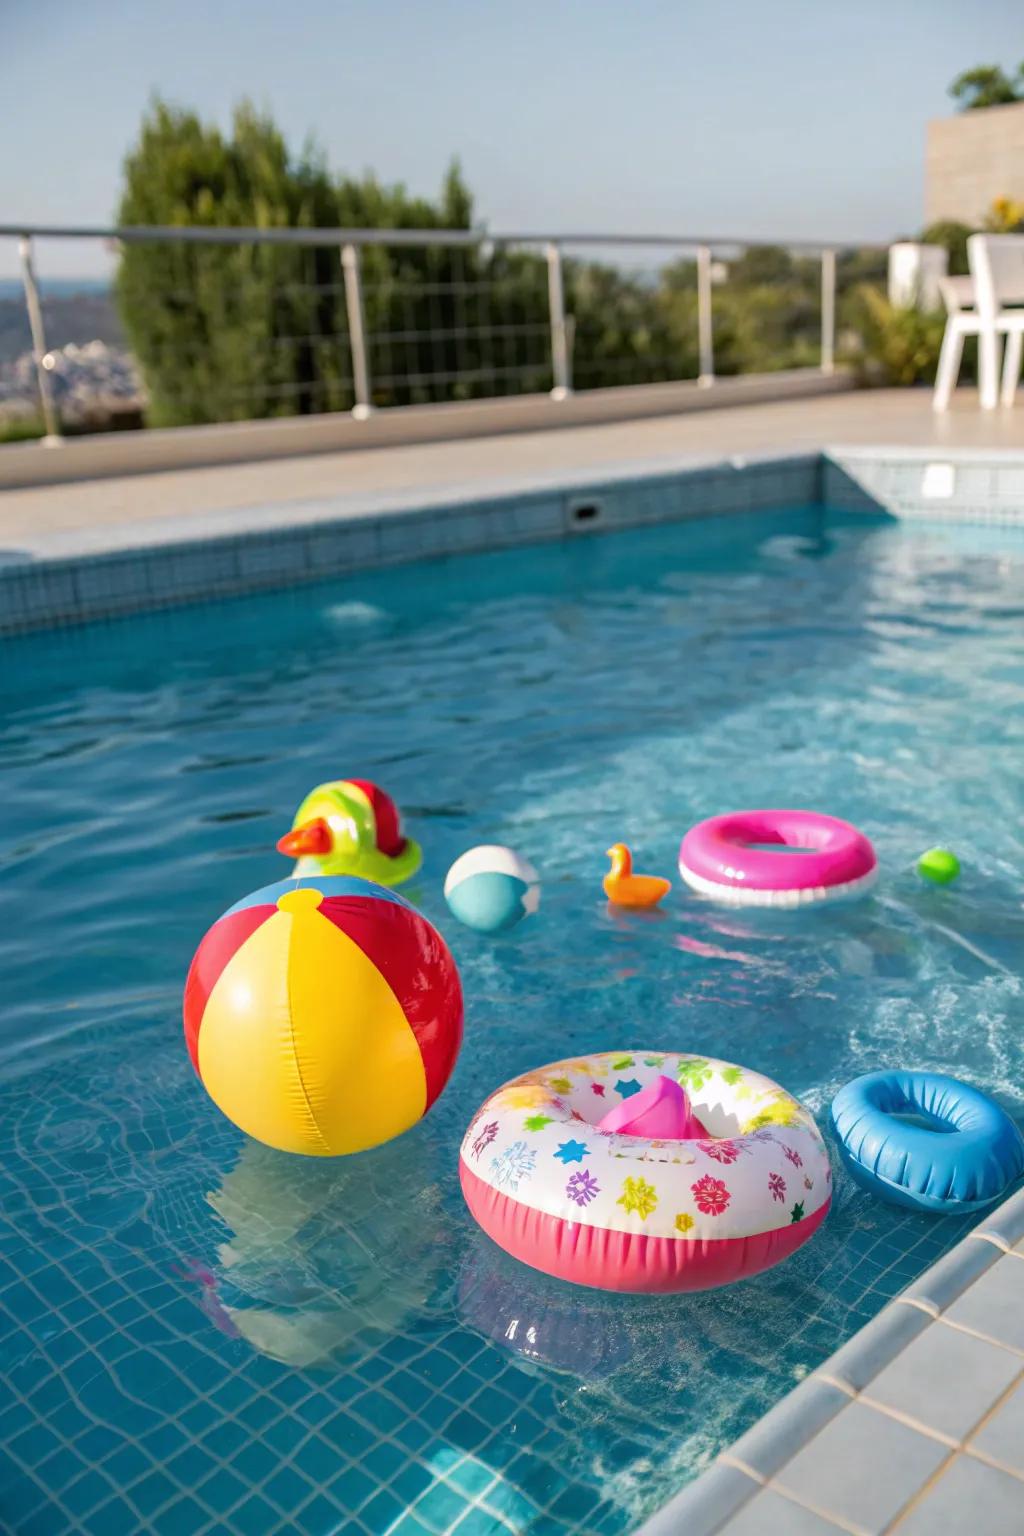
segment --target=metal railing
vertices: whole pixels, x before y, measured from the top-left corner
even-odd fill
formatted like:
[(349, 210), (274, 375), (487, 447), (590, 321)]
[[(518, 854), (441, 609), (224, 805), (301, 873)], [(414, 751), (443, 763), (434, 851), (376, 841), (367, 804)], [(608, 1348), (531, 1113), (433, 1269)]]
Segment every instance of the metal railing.
[[(296, 228), (40, 226), (0, 225), (0, 237), (17, 240), (43, 424), (49, 441), (60, 441), (61, 424), (49, 367), (49, 348), (36, 261), (37, 240), (105, 242), (118, 252), (135, 245), (165, 244), (185, 251), (230, 246), (269, 254), (282, 247), (312, 254), (316, 269), (273, 288), (274, 304), (285, 307), (293, 333), (279, 333), (270, 322), (262, 340), (258, 413), (347, 408), (362, 419), (380, 405), (421, 399), (482, 397), (547, 389), (554, 401), (573, 393), (575, 370), (608, 383), (616, 361), (588, 362), (575, 315), (567, 304), (567, 263), (573, 281), (585, 264), (567, 253), (650, 251), (675, 258), (683, 287), (692, 271), (697, 383), (712, 388), (716, 379), (714, 292), (718, 258), (769, 246), (820, 264), (818, 369), (830, 375), (836, 366), (837, 256), (842, 251), (882, 251), (880, 244), (798, 240), (768, 241), (701, 235), (495, 233), (485, 230)], [(626, 382), (673, 375), (674, 358), (651, 354)], [(231, 412), (245, 414), (245, 395), (255, 396), (255, 380), (221, 381), (219, 401), (242, 396)], [(179, 295), (170, 288), (158, 295), (164, 302), (187, 307), (200, 279), (188, 276)], [(297, 383), (276, 365), (288, 350), (304, 358)], [(420, 253), (420, 270), (404, 272), (410, 252)], [(384, 271), (372, 253), (394, 253)], [(491, 308), (500, 284), (502, 303), (497, 321)], [(659, 340), (672, 353), (677, 332)], [(496, 253), (502, 253), (506, 266), (495, 276)], [(217, 337), (206, 334), (195, 346), (212, 346)], [(324, 257), (333, 250), (337, 266), (324, 267)], [(507, 319), (521, 302), (522, 319)], [(215, 350), (209, 368), (217, 371)]]

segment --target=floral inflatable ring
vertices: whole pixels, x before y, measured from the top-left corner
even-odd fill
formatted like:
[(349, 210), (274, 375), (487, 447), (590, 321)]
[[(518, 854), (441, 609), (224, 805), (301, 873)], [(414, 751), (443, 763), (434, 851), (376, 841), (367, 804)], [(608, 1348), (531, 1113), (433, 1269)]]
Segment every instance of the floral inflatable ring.
[(723, 1061), (683, 1054), (634, 1050), (559, 1061), (510, 1081), (486, 1100), (467, 1129), (460, 1153), (460, 1180), (470, 1213), (488, 1236), (512, 1255), (539, 1270), (579, 1284), (616, 1291), (664, 1293), (708, 1289), (752, 1276), (784, 1260), (812, 1236), (827, 1214), (831, 1199), (831, 1170), (825, 1144), (810, 1113), (770, 1078)]

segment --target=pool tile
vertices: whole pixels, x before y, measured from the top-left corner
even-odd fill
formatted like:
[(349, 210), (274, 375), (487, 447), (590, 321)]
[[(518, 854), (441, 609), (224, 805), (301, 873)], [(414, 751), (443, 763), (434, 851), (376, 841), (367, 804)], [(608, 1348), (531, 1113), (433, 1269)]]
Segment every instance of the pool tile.
[(950, 1251), (920, 1278), (907, 1287), (899, 1299), (901, 1303), (912, 1302), (922, 1303), (936, 1312), (942, 1312), (995, 1263), (999, 1256), (998, 1251), (990, 1244), (965, 1240)]
[(290, 578), (307, 573), (307, 555), (305, 534), (297, 532), (265, 538), (248, 538), (240, 541), (237, 552), (238, 572), (243, 581), (253, 580), (280, 579), (286, 582)]
[(767, 1488), (759, 1492), (719, 1529), (721, 1536), (834, 1536), (845, 1529), (785, 1497), (774, 1489)]
[(279, 1414), (278, 1406), (269, 1396), (256, 1394), (238, 1410), (238, 1420), (254, 1433), (260, 1433), (270, 1421), (277, 1418)]
[(235, 586), (238, 580), (238, 566), (237, 547), (234, 543), (212, 545), (168, 550), (151, 559), (148, 572), (148, 581), (154, 596), (172, 600), (201, 593), (212, 593)]
[[(220, 1468), (215, 1474), (197, 1488), (204, 1502), (220, 1514), (225, 1514), (244, 1498), (249, 1490), (247, 1485), (228, 1468)], [(134, 1498), (134, 1488), (132, 1494)]]
[(1012, 1393), (970, 1441), (972, 1448), (1024, 1476), (1024, 1377)]
[(89, 1468), (83, 1475), (63, 1489), (62, 1498), (69, 1508), (80, 1514), (88, 1512), (105, 1501), (117, 1491), (108, 1479), (94, 1468)]
[[(194, 1536), (194, 1533), (209, 1524), (209, 1517), (206, 1511), (188, 1494), (175, 1501), (151, 1521), (151, 1528), (155, 1536)], [(132, 1527), (119, 1527), (111, 1525), (106, 1528), (110, 1532), (118, 1530), (129, 1531)]]
[(896, 1411), (956, 1441), (963, 1440), (1021, 1371), (1021, 1358), (995, 1345), (939, 1323), (933, 1323), (875, 1378), (865, 1390), (865, 1399)]
[(233, 1420), (222, 1419), (205, 1435), (205, 1445), (216, 1456), (227, 1461), (249, 1438), (244, 1428)]
[(390, 1484), (398, 1495), (402, 1498), (406, 1506), (412, 1505), (415, 1501), (432, 1482), (434, 1474), (421, 1462), (410, 1457), (403, 1457), (403, 1464), (390, 1478)]
[(231, 1525), (244, 1536), (263, 1536), (278, 1523), (277, 1514), (261, 1495), (254, 1493), (237, 1508), (232, 1511), (230, 1517)]
[(264, 1484), (262, 1490), (272, 1502), (287, 1512), (292, 1511), (304, 1502), (313, 1491), (312, 1484), (293, 1467), (285, 1464), (270, 1476)]
[(759, 1484), (750, 1476), (722, 1463), (716, 1463), (706, 1472), (648, 1518), (635, 1532), (634, 1536), (684, 1536), (711, 1536), (759, 1490)]
[(387, 1441), (380, 1441), (362, 1458), (362, 1464), (379, 1483), (388, 1483), (407, 1463), (407, 1459), (397, 1446)]
[(419, 1518), (435, 1531), (445, 1532), (449, 1527), (463, 1512), (466, 1506), (466, 1499), (459, 1491), (443, 1482), (436, 1482), (417, 1501), (414, 1508)]
[(1011, 1536), (1024, 1527), (1024, 1485), (1017, 1479), (968, 1456), (958, 1456), (898, 1526), (899, 1536), (998, 1536)]
[(484, 509), (475, 507), (470, 510), (461, 510), (444, 516), (439, 526), (441, 537), (435, 548), (450, 553), (454, 553), (485, 548), (491, 543), (490, 522)]
[(918, 1307), (889, 1305), (823, 1364), (821, 1370), (828, 1378), (836, 1380), (854, 1392), (860, 1391), (931, 1323), (928, 1315)]
[(17, 584), (21, 611), (35, 619), (57, 617), (74, 613), (78, 606), (74, 575), (71, 569), (57, 565), (51, 566), (41, 564), (21, 573)]
[[(351, 1465), (330, 1481), (329, 1485), (332, 1498), (344, 1509), (354, 1512), (362, 1507), (374, 1494), (378, 1485), (360, 1466)], [(320, 1481), (327, 1481), (323, 1476)]]
[(838, 1388), (811, 1377), (791, 1392), (725, 1452), (729, 1464), (736, 1464), (767, 1480), (849, 1403), (850, 1397)]
[(414, 1510), (409, 1510), (389, 1531), (387, 1536), (436, 1536), (432, 1529), (419, 1519)]
[(46, 1425), (36, 1422), (12, 1437), (7, 1444), (10, 1451), (22, 1462), (29, 1466), (37, 1466), (49, 1456), (62, 1449), (62, 1442)]
[(131, 1491), (132, 1499), (143, 1511), (148, 1512), (159, 1508), (177, 1495), (180, 1491), (161, 1468), (154, 1468), (141, 1480), (132, 1486)]
[(289, 1456), (309, 1433), (309, 1428), (302, 1420), (287, 1414), (262, 1431), (261, 1440), (268, 1445), (280, 1456)]
[[(139, 1529), (139, 1519), (137, 1511), (123, 1498), (116, 1496), (80, 1519), (80, 1529), (90, 1536), (109, 1536), (114, 1533), (129, 1533)], [(205, 1514), (202, 1523), (207, 1523)]]
[(50, 1508), (44, 1508), (39, 1511), (30, 1515), (19, 1518), (17, 1528), (17, 1536), (54, 1536), (53, 1513)]
[(434, 541), (422, 517), (391, 516), (381, 520), (378, 533), (378, 549), (380, 559), (385, 561), (398, 560), (413, 560), (434, 546)]
[(861, 1403), (853, 1401), (775, 1476), (780, 1490), (872, 1536), (878, 1536), (950, 1454), (948, 1447)]
[(114, 1483), (121, 1487), (128, 1487), (144, 1474), (151, 1465), (151, 1461), (138, 1446), (127, 1440), (104, 1461), (104, 1470)]
[(327, 575), (335, 571), (376, 563), (379, 558), (379, 543), (380, 523), (375, 519), (366, 518), (348, 523), (340, 523), (309, 531), (307, 537), (308, 559), (310, 570)]
[[(496, 1515), (480, 1507), (468, 1506), (463, 1514), (449, 1529), (447, 1536), (509, 1536), (509, 1525)], [(529, 1528), (532, 1536), (537, 1528), (532, 1524)]]
[[(1003, 1256), (949, 1308), (945, 1315), (948, 1321), (971, 1329), (1008, 1347), (1024, 1353), (1024, 1267), (1015, 1256)], [(978, 1243), (978, 1249), (992, 1245)]]
[(332, 1501), (323, 1494), (319, 1494), (309, 1503), (302, 1508), (300, 1528), (304, 1536), (337, 1536), (363, 1528), (347, 1521), (345, 1516)]
[(403, 1500), (393, 1489), (386, 1487), (379, 1487), (373, 1497), (360, 1508), (359, 1515), (360, 1521), (374, 1531), (386, 1531), (402, 1516), (406, 1507)]
[(468, 1456), (460, 1460), (454, 1461), (446, 1473), (449, 1481), (466, 1493), (467, 1497), (472, 1498), (482, 1493), (495, 1483), (496, 1475), (493, 1469), (474, 1457)]
[(563, 528), (563, 515), (561, 501), (551, 498), (540, 500), (523, 499), (516, 502), (512, 511), (512, 521), (517, 533), (525, 539), (533, 537), (554, 536), (561, 533)]
[(265, 1448), (257, 1441), (251, 1441), (232, 1457), (231, 1463), (232, 1469), (249, 1484), (255, 1484), (259, 1482), (266, 1471), (268, 1458)]

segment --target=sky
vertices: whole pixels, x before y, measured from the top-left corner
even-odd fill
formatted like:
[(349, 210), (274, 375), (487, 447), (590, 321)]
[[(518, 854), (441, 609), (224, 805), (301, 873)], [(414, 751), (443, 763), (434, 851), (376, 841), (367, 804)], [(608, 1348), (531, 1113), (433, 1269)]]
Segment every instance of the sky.
[[(515, 0), (60, 0), (0, 0), (0, 97), (6, 138), (0, 158), (0, 223), (108, 223), (116, 209), (122, 160), (154, 91), (225, 126), (233, 103), (246, 94), (271, 112), (295, 147), (313, 133), (335, 170), (403, 182), (415, 193), (434, 193), (453, 154), (460, 158), (482, 220), (495, 230), (641, 232), (877, 241), (916, 231), (922, 222), (925, 123), (954, 109), (946, 88), (958, 71), (984, 61), (1014, 68), (1024, 57), (1023, 0)], [(104, 272), (110, 259), (100, 248), (45, 242), (37, 255), (42, 277)], [(17, 273), (15, 242), (0, 239), (0, 278)]]

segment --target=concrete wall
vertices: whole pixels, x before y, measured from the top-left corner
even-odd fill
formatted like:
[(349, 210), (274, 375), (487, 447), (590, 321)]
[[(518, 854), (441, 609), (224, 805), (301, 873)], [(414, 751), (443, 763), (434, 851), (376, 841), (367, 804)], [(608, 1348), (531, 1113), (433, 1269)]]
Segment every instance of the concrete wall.
[(926, 222), (951, 219), (977, 225), (988, 212), (994, 199), (1003, 196), (1024, 200), (1024, 102), (978, 110), (928, 123), (926, 166)]

